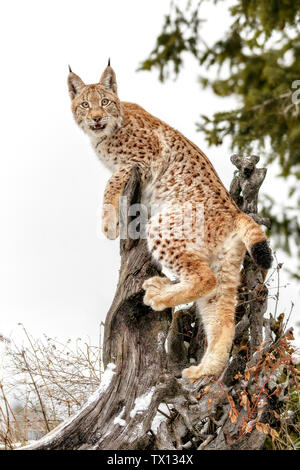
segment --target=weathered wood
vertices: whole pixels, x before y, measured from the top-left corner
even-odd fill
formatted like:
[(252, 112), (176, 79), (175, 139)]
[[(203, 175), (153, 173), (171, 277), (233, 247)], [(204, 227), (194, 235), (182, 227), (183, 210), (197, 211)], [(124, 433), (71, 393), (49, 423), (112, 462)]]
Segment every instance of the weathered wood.
[[(135, 407), (135, 399), (150, 391), (155, 389), (160, 377), (166, 373), (167, 358), (165, 348), (165, 342), (171, 322), (171, 310), (156, 312), (144, 305), (142, 283), (149, 277), (160, 273), (158, 268), (152, 264), (146, 245), (146, 241), (142, 239), (137, 240), (125, 239), (120, 241), (121, 265), (118, 285), (115, 297), (107, 316), (105, 324), (103, 357), (105, 368), (109, 363), (115, 366), (111, 382), (106, 390), (101, 393), (101, 388), (77, 415), (36, 443), (26, 447), (28, 449), (123, 449), (134, 448), (136, 442), (145, 441), (151, 439), (151, 433), (146, 438), (145, 419), (143, 413), (137, 412), (133, 418), (129, 414)], [(128, 198), (128, 207), (140, 200), (140, 175), (135, 167), (123, 195)], [(148, 421), (156, 414), (156, 406), (151, 410), (147, 409)], [(120, 426), (120, 420), (124, 420), (127, 424)], [(114, 424), (116, 416), (123, 416)]]
[[(250, 342), (251, 352), (254, 352), (263, 340), (263, 317), (267, 308), (267, 304), (268, 290), (264, 283), (265, 273), (255, 265), (249, 255), (245, 255), (243, 270), (241, 276), (241, 283), (239, 291), (242, 306), (239, 309), (239, 315), (245, 316), (249, 319), (250, 327)], [(236, 155), (232, 155), (231, 160), (238, 170), (235, 174), (230, 189), (231, 195), (241, 210), (253, 218), (258, 223), (269, 227), (270, 223), (269, 219), (260, 217), (257, 213), (258, 196), (259, 190), (265, 178), (267, 170), (265, 168), (259, 169), (256, 166), (260, 159), (256, 154), (246, 158)]]
[[(245, 351), (240, 345), (248, 347), (254, 352), (263, 335), (263, 316), (266, 306), (266, 293), (263, 273), (254, 265), (249, 257), (245, 258), (240, 294), (242, 301), (237, 310), (237, 321), (236, 332), (230, 360), (221, 377), (208, 383), (206, 378), (193, 384), (179, 377), (180, 370), (189, 363), (191, 357), (201, 359), (206, 343), (201, 321), (194, 307), (177, 312), (172, 316), (171, 311), (155, 312), (143, 304), (143, 283), (148, 277), (159, 274), (159, 270), (152, 262), (144, 239), (132, 240), (121, 240), (121, 268), (116, 294), (106, 319), (105, 326), (103, 359), (106, 368), (102, 385), (79, 412), (39, 441), (26, 447), (31, 450), (42, 449), (214, 449), (222, 450), (245, 449), (261, 449), (266, 437), (255, 429), (238, 439), (241, 423), (240, 418), (233, 422), (229, 414), (231, 407), (227, 396), (235, 396), (242, 387), (236, 375), (260, 360), (261, 356), (253, 356), (248, 365)], [(257, 213), (257, 194), (267, 171), (256, 169), (257, 157), (245, 161), (235, 155), (232, 160), (239, 170), (231, 186), (231, 194), (241, 208), (256, 220), (265, 223), (269, 221), (260, 219)], [(136, 167), (124, 191), (130, 204), (140, 201), (140, 176)], [(256, 380), (264, 380), (263, 370)], [(164, 421), (157, 425), (158, 416), (163, 417)], [(163, 406), (163, 415), (156, 411)], [(273, 333), (268, 332), (270, 340)], [(260, 292), (260, 298), (255, 297)]]

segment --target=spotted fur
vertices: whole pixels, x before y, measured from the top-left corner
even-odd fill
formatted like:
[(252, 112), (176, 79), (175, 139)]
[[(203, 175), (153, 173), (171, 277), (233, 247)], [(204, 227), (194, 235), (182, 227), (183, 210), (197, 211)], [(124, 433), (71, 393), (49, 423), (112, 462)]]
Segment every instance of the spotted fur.
[[(135, 104), (120, 101), (117, 94), (116, 76), (112, 68), (107, 66), (98, 84), (85, 85), (79, 77), (71, 72), (68, 78), (69, 89), (75, 121), (89, 136), (98, 157), (113, 173), (105, 189), (104, 204), (111, 204), (115, 210), (113, 214), (105, 209), (103, 213), (103, 229), (108, 238), (116, 238), (118, 234), (118, 212), (119, 198), (134, 166), (138, 164), (142, 177), (142, 202), (149, 206), (155, 204), (157, 208), (148, 223), (147, 239), (149, 248), (155, 260), (178, 276), (179, 283), (172, 284), (167, 278), (153, 277), (144, 282), (145, 295), (144, 302), (156, 311), (193, 301), (198, 301), (207, 337), (207, 350), (200, 364), (184, 370), (183, 376), (195, 380), (204, 375), (219, 375), (228, 359), (234, 333), (234, 315), (241, 265), (247, 248), (257, 263), (264, 268), (269, 266), (268, 247), (264, 233), (252, 219), (240, 211), (220, 180), (214, 168), (204, 153), (179, 132)], [(203, 209), (204, 225), (199, 233), (191, 237), (178, 233), (182, 207), (188, 202), (194, 211), (200, 204)], [(163, 237), (162, 228), (166, 225), (171, 229)]]

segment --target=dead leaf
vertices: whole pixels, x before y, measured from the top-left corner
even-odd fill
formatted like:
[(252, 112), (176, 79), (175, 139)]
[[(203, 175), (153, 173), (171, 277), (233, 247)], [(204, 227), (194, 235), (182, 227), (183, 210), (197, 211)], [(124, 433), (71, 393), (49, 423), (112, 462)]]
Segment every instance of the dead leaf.
[(247, 394), (247, 392), (243, 391), (241, 395), (243, 396), (241, 396), (240, 405), (243, 407), (247, 407), (247, 406), (249, 402)]
[(263, 430), (262, 423), (258, 422), (257, 421), (256, 426), (257, 431), (262, 432), (263, 432)]
[(231, 408), (229, 412), (229, 418), (230, 418), (232, 423), (235, 423), (237, 421), (238, 413), (236, 409), (235, 408)]
[(270, 434), (273, 440), (274, 439), (279, 437), (279, 436), (278, 432), (274, 429), (272, 428), (271, 427)]

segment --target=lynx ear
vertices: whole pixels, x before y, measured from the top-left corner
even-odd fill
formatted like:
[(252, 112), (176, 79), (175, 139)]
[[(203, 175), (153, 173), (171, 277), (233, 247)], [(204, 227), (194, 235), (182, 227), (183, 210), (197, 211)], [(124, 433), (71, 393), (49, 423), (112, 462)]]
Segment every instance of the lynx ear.
[(114, 71), (110, 65), (108, 65), (104, 71), (100, 79), (99, 83), (107, 89), (117, 94), (117, 88), (116, 75)]
[(72, 101), (80, 92), (85, 86), (85, 84), (78, 75), (74, 74), (70, 69), (70, 72), (68, 76), (68, 84), (69, 94)]

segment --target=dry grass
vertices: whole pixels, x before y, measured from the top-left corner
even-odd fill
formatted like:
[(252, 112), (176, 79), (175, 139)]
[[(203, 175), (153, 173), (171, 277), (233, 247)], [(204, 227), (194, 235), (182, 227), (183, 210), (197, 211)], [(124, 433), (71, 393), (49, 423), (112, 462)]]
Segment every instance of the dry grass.
[[(99, 339), (99, 346), (92, 346), (79, 339), (74, 342), (69, 341), (65, 344), (51, 338), (35, 339), (21, 326), (24, 336), (24, 342), (21, 347), (0, 335), (0, 342), (3, 346), (3, 363), (4, 377), (0, 381), (0, 449), (13, 449), (32, 440), (40, 438), (81, 407), (100, 384), (102, 368), (101, 355), (101, 323)], [(247, 377), (241, 377), (241, 383), (250, 385), (242, 386), (240, 392), (235, 398), (228, 397), (231, 407), (231, 416), (234, 421), (242, 414), (241, 436), (255, 426), (260, 432), (264, 432), (267, 436), (265, 448), (272, 450), (300, 449), (300, 407), (299, 374), (300, 366), (294, 363), (295, 352), (291, 336), (278, 341), (286, 329), (292, 310), (285, 316), (278, 311), (279, 290), (286, 286), (280, 286), (280, 273), (281, 265), (278, 263), (265, 282), (275, 293), (268, 296), (275, 300), (274, 314), (265, 320), (265, 332), (271, 341), (279, 342), (277, 348), (271, 353), (265, 355), (263, 363), (259, 362), (247, 372)], [(261, 421), (260, 417), (264, 410), (262, 397), (277, 401), (269, 412), (269, 419)], [(270, 372), (267, 375), (268, 380), (261, 384), (256, 380), (262, 368)], [(270, 381), (276, 374), (276, 383), (270, 388)], [(276, 286), (270, 286), (274, 280)]]
[(102, 371), (101, 352), (101, 346), (92, 346), (79, 339), (74, 343), (70, 340), (65, 344), (51, 338), (35, 339), (29, 334), (25, 328), (21, 325), (24, 335), (24, 343), (21, 348), (16, 344), (2, 338), (2, 342), (6, 342), (4, 349), (4, 376), (0, 382), (0, 446), (5, 449), (13, 449), (17, 445), (22, 445), (31, 440), (39, 438), (52, 429), (82, 406), (90, 395), (100, 384)]

